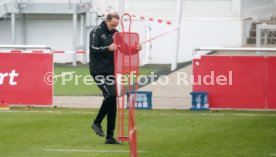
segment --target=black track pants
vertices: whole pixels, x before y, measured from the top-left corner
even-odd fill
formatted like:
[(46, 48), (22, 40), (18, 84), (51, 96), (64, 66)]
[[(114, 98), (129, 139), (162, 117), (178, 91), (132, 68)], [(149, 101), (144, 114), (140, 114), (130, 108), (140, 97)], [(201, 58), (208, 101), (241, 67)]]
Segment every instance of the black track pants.
[(113, 138), (114, 134), (115, 127), (116, 121), (117, 104), (116, 101), (116, 91), (115, 78), (113, 74), (93, 74), (92, 72), (92, 75), (97, 85), (101, 90), (103, 94), (104, 98), (102, 104), (95, 120), (94, 119), (94, 123), (99, 124), (101, 124), (102, 121), (107, 114), (107, 134), (106, 138)]

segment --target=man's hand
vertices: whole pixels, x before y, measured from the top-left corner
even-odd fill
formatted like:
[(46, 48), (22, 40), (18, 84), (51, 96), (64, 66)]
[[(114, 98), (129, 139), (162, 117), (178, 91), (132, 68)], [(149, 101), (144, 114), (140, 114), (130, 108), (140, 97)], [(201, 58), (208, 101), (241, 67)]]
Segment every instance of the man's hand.
[(137, 47), (138, 52), (139, 51), (143, 49), (142, 44), (139, 44)]
[(112, 44), (108, 46), (108, 50), (112, 52), (117, 50), (118, 48), (118, 46), (117, 45), (113, 43), (114, 44)]

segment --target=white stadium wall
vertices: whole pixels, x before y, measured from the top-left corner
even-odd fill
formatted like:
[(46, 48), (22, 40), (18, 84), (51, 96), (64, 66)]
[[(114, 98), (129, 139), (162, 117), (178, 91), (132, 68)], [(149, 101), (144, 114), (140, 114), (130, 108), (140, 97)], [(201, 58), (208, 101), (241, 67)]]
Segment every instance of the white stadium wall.
[[(243, 46), (251, 25), (251, 20), (247, 19), (261, 15), (267, 15), (276, 11), (268, 9), (274, 6), (276, 0), (183, 0), (183, 13), (181, 29), (180, 46), (179, 57), (178, 61), (181, 62), (192, 60), (192, 52), (193, 48), (203, 46)], [(36, 44), (51, 45), (57, 50), (72, 50), (72, 16), (66, 15), (27, 15), (27, 31), (26, 44)], [(126, 0), (125, 5), (125, 11), (138, 16), (152, 17), (158, 19), (168, 20), (173, 22), (176, 14), (176, 0)], [(173, 54), (175, 51), (175, 38), (176, 34), (175, 32), (153, 41), (151, 50), (152, 58), (149, 63), (153, 63), (164, 64), (171, 63)], [(11, 38), (10, 19), (0, 20), (0, 44), (11, 44)], [(107, 8), (118, 12), (119, 5), (118, 1), (110, 0), (93, 0), (94, 8)], [(149, 22), (151, 29), (151, 37), (172, 29), (175, 25), (160, 24), (156, 22)], [(147, 22), (138, 20), (134, 20), (132, 30), (139, 33), (142, 41), (146, 40), (146, 28), (145, 26)], [(68, 62), (72, 61), (72, 55), (58, 54), (55, 57), (55, 62)], [(17, 44), (23, 44), (20, 18), (16, 22), (17, 31)], [(141, 53), (141, 61), (145, 62), (146, 49), (144, 48)], [(77, 41), (80, 41), (80, 35), (79, 31)], [(89, 33), (91, 29), (87, 30), (87, 39)]]
[[(183, 0), (183, 17), (197, 17), (202, 18), (207, 17), (212, 18), (216, 18), (223, 17), (221, 18), (237, 17), (237, 15), (233, 14), (232, 8), (232, 4), (240, 0)], [(143, 15), (162, 18), (175, 18), (176, 12), (176, 0), (125, 0), (125, 12), (127, 12), (138, 15)], [(100, 1), (96, 1), (95, 5), (98, 7), (112, 9), (117, 11), (119, 8), (119, 1), (109, 0), (102, 0)]]
[[(72, 24), (72, 16), (68, 15), (27, 15), (26, 22), (26, 44), (24, 41), (22, 33), (22, 29), (21, 18), (19, 17), (16, 18), (16, 44), (40, 45), (48, 45), (52, 46), (56, 50), (70, 51), (73, 49), (72, 42), (73, 37), (72, 32), (73, 29)], [(0, 21), (0, 44), (12, 44), (11, 38), (11, 34), (10, 19)], [(72, 54), (54, 54), (54, 62), (64, 63), (72, 61)], [(77, 42), (80, 41), (79, 30), (78, 28)], [(79, 59), (81, 59), (80, 56), (82, 55), (78, 55)]]
[[(56, 50), (72, 50), (72, 20), (71, 16), (67, 15), (28, 15), (26, 22), (26, 44), (43, 45), (49, 45), (53, 46)], [(0, 21), (0, 44), (11, 44), (11, 36), (10, 19)], [(21, 18), (17, 17), (16, 20), (16, 33), (17, 37), (16, 44), (23, 44), (22, 28), (21, 23)]]
[[(242, 46), (242, 30), (240, 16), (240, 9), (239, 0), (183, 0), (182, 23), (181, 30), (179, 58), (178, 61), (181, 62), (192, 60), (192, 51), (195, 47), (206, 46)], [(125, 0), (125, 12), (127, 12), (139, 16), (153, 17), (156, 19), (168, 20), (173, 22), (176, 15), (176, 1), (168, 0)], [(171, 63), (173, 54), (175, 51), (176, 34), (175, 32), (152, 41), (151, 58), (150, 63), (166, 64)], [(151, 37), (155, 36), (174, 28), (174, 25), (169, 26), (155, 22), (150, 22), (151, 29)], [(109, 0), (98, 1), (95, 5), (100, 8), (107, 8), (115, 11), (119, 10), (119, 1)], [(142, 41), (146, 40), (145, 29), (147, 24), (138, 20), (134, 22), (133, 28), (132, 30), (139, 33)], [(146, 53), (146, 49), (143, 49), (141, 53), (141, 61), (144, 63)]]
[[(241, 20), (235, 19), (230, 20), (228, 19), (200, 19), (183, 19), (181, 27), (180, 48), (178, 61), (181, 62), (188, 61), (192, 59), (192, 50), (197, 47), (206, 46), (240, 46), (242, 43), (241, 37), (242, 31), (241, 24)], [(176, 33), (174, 32), (158, 39), (152, 41), (152, 59), (150, 63), (163, 63), (161, 64), (169, 63), (173, 60), (172, 55), (175, 51)], [(166, 31), (174, 28), (174, 26), (161, 25), (157, 23), (151, 23), (151, 29), (152, 27), (151, 36), (153, 37)], [(133, 31), (139, 32), (141, 40), (142, 41), (146, 40), (145, 30), (145, 26), (144, 22), (135, 21), (134, 23)], [(145, 59), (146, 49), (142, 50), (141, 57), (142, 63)]]
[(276, 1), (274, 0), (241, 0), (242, 12), (242, 17), (243, 19), (248, 18), (252, 18), (256, 21), (261, 19), (263, 19), (261, 20), (270, 19), (272, 15), (276, 16)]

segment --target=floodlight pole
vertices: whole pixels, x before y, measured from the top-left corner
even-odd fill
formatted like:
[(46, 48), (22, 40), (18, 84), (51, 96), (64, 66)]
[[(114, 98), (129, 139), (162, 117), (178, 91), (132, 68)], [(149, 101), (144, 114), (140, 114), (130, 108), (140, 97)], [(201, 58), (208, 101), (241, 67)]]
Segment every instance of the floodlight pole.
[(177, 0), (177, 5), (176, 20), (175, 24), (176, 28), (178, 28), (176, 32), (177, 32), (176, 43), (175, 53), (173, 55), (171, 67), (171, 71), (172, 71), (176, 70), (177, 66), (178, 58), (179, 45), (180, 39), (180, 29), (181, 25), (182, 13), (182, 0)]

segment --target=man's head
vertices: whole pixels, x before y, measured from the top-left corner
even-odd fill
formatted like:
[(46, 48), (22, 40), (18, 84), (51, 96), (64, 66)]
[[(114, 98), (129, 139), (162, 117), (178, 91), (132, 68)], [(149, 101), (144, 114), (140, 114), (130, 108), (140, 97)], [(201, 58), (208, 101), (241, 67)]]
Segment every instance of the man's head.
[(114, 13), (109, 13), (106, 18), (106, 23), (109, 30), (111, 31), (116, 29), (119, 23), (120, 18), (118, 14)]

